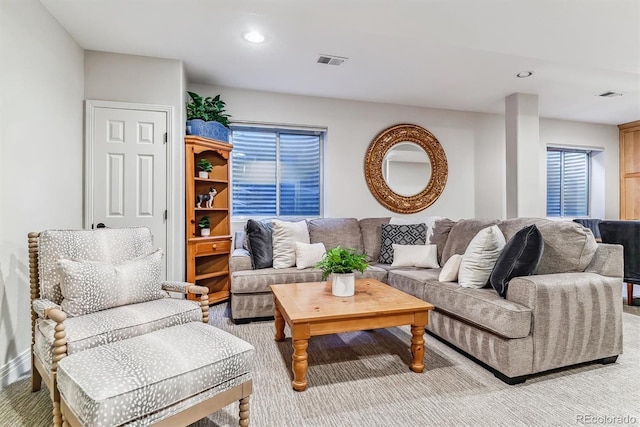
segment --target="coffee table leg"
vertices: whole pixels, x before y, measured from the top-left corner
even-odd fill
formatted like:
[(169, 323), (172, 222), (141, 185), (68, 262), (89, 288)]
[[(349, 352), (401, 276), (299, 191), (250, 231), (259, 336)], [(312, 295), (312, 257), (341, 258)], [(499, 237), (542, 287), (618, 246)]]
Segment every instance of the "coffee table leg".
[(308, 366), (308, 356), (307, 351), (308, 343), (308, 339), (293, 339), (293, 348), (294, 352), (292, 358), (292, 369), (294, 377), (292, 384), (294, 390), (299, 391), (303, 391), (306, 389), (307, 385), (306, 375)]
[(424, 357), (424, 333), (425, 325), (411, 325), (411, 331), (412, 335), (411, 340), (411, 351), (413, 358), (410, 368), (413, 372), (420, 373), (424, 371), (424, 365), (423, 361)]
[(274, 313), (275, 335), (275, 341), (282, 341), (285, 339), (284, 328), (285, 322), (283, 317), (274, 298)]

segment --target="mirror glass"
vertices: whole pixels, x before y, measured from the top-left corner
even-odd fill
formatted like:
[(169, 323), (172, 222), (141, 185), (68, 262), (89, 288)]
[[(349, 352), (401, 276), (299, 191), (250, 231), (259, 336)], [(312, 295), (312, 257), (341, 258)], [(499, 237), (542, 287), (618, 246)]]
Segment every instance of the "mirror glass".
[(425, 190), (431, 177), (431, 164), (428, 156), (424, 149), (415, 143), (406, 141), (398, 143), (387, 152), (382, 163), (382, 174), (385, 181), (392, 191), (401, 196), (414, 196)]

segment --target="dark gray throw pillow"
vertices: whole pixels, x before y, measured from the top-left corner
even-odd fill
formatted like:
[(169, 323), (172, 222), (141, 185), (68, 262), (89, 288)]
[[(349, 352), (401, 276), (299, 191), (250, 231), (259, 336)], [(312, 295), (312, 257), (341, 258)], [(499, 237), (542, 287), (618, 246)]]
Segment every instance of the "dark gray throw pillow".
[(245, 231), (247, 239), (248, 247), (252, 262), (253, 269), (269, 268), (273, 266), (272, 226), (271, 220), (265, 221), (260, 221), (249, 219), (245, 227)]
[(544, 241), (540, 232), (535, 224), (521, 229), (507, 242), (498, 258), (490, 276), (489, 280), (493, 288), (504, 298), (506, 297), (507, 288), (510, 280), (515, 277), (528, 276), (536, 272), (542, 256), (544, 248)]
[(392, 264), (394, 257), (393, 244), (410, 245), (426, 245), (426, 226), (423, 222), (422, 224), (409, 224), (405, 225), (395, 224), (381, 224), (381, 250), (379, 262), (386, 264)]

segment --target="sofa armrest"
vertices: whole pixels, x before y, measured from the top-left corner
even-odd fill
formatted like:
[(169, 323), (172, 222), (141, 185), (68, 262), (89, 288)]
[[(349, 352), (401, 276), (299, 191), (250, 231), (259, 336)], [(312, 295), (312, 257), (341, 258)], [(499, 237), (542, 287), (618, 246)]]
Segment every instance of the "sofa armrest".
[(538, 372), (565, 366), (622, 354), (622, 277), (609, 277), (590, 272), (579, 272), (519, 277), (511, 280), (506, 295), (507, 299), (530, 308), (532, 312), (532, 331), (534, 351), (533, 371)]
[(207, 295), (209, 290), (207, 287), (199, 286), (192, 283), (177, 281), (163, 281), (161, 284), (163, 290), (171, 292), (184, 293), (184, 294), (191, 293), (201, 295)]
[(229, 268), (231, 273), (237, 271), (252, 270), (252, 262), (249, 253), (246, 249), (238, 248), (233, 251), (229, 261)]
[(605, 276), (623, 278), (624, 274), (624, 269), (623, 246), (618, 244), (606, 244), (600, 243), (590, 263), (587, 267), (585, 271), (599, 274)]
[(34, 311), (40, 318), (45, 319), (49, 318), (48, 314), (52, 309), (56, 309), (61, 311), (61, 306), (47, 299), (34, 299), (32, 302), (32, 307)]

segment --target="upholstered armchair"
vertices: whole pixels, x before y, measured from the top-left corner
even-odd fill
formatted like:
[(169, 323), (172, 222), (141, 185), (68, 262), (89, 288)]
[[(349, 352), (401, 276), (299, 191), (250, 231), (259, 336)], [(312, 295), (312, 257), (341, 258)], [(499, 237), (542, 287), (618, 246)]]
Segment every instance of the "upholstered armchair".
[(622, 245), (624, 249), (623, 253), (624, 265), (624, 280), (627, 284), (627, 305), (633, 305), (633, 285), (640, 285), (640, 221), (604, 220), (599, 225), (603, 243), (612, 243)]
[[(28, 234), (32, 315), (32, 391), (39, 390), (43, 380), (49, 390), (53, 404), (53, 426), (61, 425), (60, 398), (57, 388), (56, 370), (58, 362), (68, 355), (172, 326), (196, 321), (208, 323), (208, 309), (207, 288), (181, 282), (163, 282), (160, 277), (162, 270), (161, 260), (163, 255), (160, 250), (153, 250), (150, 229), (143, 227), (132, 228), (85, 230), (50, 230)], [(200, 302), (171, 297), (169, 292), (191, 293), (201, 295)]]

